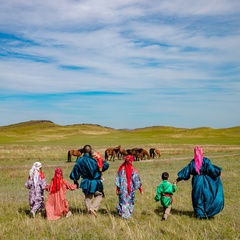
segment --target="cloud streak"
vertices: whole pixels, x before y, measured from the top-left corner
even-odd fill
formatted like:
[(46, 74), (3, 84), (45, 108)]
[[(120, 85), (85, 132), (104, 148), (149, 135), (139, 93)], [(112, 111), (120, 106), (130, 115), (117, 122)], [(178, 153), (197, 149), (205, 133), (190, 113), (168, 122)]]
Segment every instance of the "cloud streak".
[(44, 118), (60, 124), (87, 123), (94, 123), (116, 128), (132, 128), (156, 125), (170, 125), (178, 127), (226, 127), (239, 125), (240, 116), (237, 110), (239, 105), (240, 75), (240, 27), (240, 1), (215, 0), (194, 2), (189, 0), (161, 1), (132, 0), (117, 2), (106, 0), (102, 1), (64, 0), (46, 2), (34, 1), (13, 0), (1, 2), (0, 29), (0, 90), (1, 112), (5, 118), (0, 120), (0, 126), (17, 122)]

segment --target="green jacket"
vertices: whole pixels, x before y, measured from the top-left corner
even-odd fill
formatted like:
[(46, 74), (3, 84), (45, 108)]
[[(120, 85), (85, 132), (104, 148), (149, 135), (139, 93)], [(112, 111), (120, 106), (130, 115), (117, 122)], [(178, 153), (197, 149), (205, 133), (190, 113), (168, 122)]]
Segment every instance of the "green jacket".
[(173, 199), (172, 198), (173, 193), (177, 190), (177, 188), (176, 184), (172, 184), (167, 181), (169, 180), (163, 180), (157, 188), (156, 191), (155, 201), (161, 201), (161, 205), (164, 207), (169, 207), (167, 206), (171, 205)]

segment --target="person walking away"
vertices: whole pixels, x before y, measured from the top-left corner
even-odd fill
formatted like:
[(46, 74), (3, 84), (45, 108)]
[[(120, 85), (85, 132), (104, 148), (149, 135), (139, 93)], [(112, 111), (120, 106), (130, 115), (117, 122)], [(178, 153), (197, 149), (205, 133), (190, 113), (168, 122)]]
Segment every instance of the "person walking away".
[[(90, 154), (92, 149), (90, 145), (85, 145), (83, 149), (84, 153), (82, 157), (78, 159), (72, 170), (69, 177), (74, 181), (74, 183), (78, 185), (78, 182), (81, 177), (82, 179), (80, 185), (80, 187), (85, 196), (84, 202), (88, 213), (97, 216), (97, 211), (102, 200), (103, 194), (103, 184), (101, 180), (101, 174), (99, 170), (98, 165), (96, 160), (92, 158)], [(105, 160), (102, 168), (102, 172), (106, 171), (109, 167), (109, 165)]]
[(39, 162), (35, 162), (29, 172), (29, 176), (25, 184), (25, 186), (28, 190), (29, 188), (29, 197), (30, 213), (30, 217), (33, 218), (35, 217), (36, 213), (42, 211), (44, 208), (44, 190), (47, 185), (44, 174), (43, 175), (42, 168), (42, 164)]
[(132, 166), (132, 162), (134, 161), (134, 157), (131, 155), (127, 155), (124, 159), (124, 163), (119, 167), (115, 181), (116, 187), (116, 193), (118, 196), (118, 205), (116, 208), (119, 215), (120, 216), (126, 219), (132, 216), (132, 215), (134, 208), (135, 194), (135, 190), (139, 190), (141, 194), (142, 193), (143, 193), (142, 185), (140, 177), (136, 168)]
[(194, 147), (194, 157), (192, 161), (188, 165), (178, 172), (178, 178), (175, 180), (178, 182), (182, 180), (188, 180), (192, 174), (192, 204), (196, 217), (200, 219), (206, 219), (212, 217), (222, 211), (224, 207), (224, 195), (221, 177), (222, 168), (219, 167), (212, 164), (210, 160), (204, 156), (203, 149), (199, 146)]
[(60, 168), (56, 168), (55, 171), (54, 176), (51, 181), (49, 185), (45, 188), (49, 193), (46, 204), (46, 211), (47, 219), (50, 220), (56, 220), (64, 216), (68, 217), (72, 214), (69, 210), (68, 202), (67, 202), (66, 198), (66, 194), (67, 190), (71, 190), (72, 191), (76, 189), (78, 185), (74, 184), (71, 184), (64, 179), (63, 176), (62, 169)]
[(156, 193), (155, 200), (156, 202), (160, 201), (160, 202), (163, 207), (163, 213), (162, 220), (166, 220), (170, 214), (171, 209), (173, 201), (173, 193), (177, 190), (176, 181), (172, 184), (168, 181), (169, 177), (169, 173), (167, 172), (163, 172), (162, 175), (162, 181), (158, 187), (156, 189)]

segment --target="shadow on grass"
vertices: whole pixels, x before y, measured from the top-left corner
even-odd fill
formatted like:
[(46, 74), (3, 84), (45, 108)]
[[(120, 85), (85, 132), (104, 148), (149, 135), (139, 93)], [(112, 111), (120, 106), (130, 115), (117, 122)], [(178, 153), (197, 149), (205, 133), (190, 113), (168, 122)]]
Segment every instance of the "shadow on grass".
[[(19, 208), (18, 211), (19, 213), (24, 214), (29, 216), (30, 214), (30, 210), (25, 208)], [(42, 218), (46, 218), (46, 210), (44, 209), (42, 210), (37, 212), (36, 215), (37, 217), (38, 215), (41, 216)]]
[[(193, 216), (195, 219), (195, 213), (192, 211), (179, 210), (179, 209), (172, 208), (171, 210), (171, 214), (173, 215), (177, 215), (181, 216), (184, 215), (188, 216), (192, 218)], [(163, 213), (163, 207), (159, 206), (154, 212), (159, 215), (162, 215)]]

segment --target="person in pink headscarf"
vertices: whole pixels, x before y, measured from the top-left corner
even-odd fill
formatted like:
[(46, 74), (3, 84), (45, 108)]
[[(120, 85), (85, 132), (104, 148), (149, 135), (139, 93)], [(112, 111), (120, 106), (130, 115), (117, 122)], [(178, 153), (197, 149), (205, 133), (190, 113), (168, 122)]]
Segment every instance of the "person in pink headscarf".
[(134, 159), (132, 155), (127, 155), (124, 159), (124, 163), (119, 167), (116, 178), (115, 182), (116, 186), (116, 194), (118, 195), (119, 201), (117, 208), (117, 211), (120, 216), (127, 219), (128, 218), (132, 215), (134, 209), (135, 191), (136, 190), (138, 189), (142, 194), (143, 192), (141, 181), (137, 169), (131, 165)]
[(45, 189), (49, 192), (48, 198), (46, 204), (46, 211), (47, 219), (50, 220), (56, 220), (64, 216), (68, 217), (72, 214), (69, 210), (68, 203), (66, 200), (66, 191), (69, 190), (74, 191), (77, 187), (77, 185), (73, 184), (71, 184), (64, 179), (63, 176), (62, 169), (60, 168), (56, 168), (55, 171), (54, 176), (51, 181), (49, 185)]
[(199, 146), (194, 147), (194, 157), (192, 161), (178, 173), (178, 177), (176, 181), (178, 182), (182, 180), (188, 180), (192, 174), (192, 203), (195, 214), (197, 218), (202, 219), (212, 217), (222, 211), (224, 207), (224, 196), (222, 182), (220, 177), (221, 175), (222, 168), (219, 167), (212, 164), (210, 160), (204, 156), (203, 149)]

